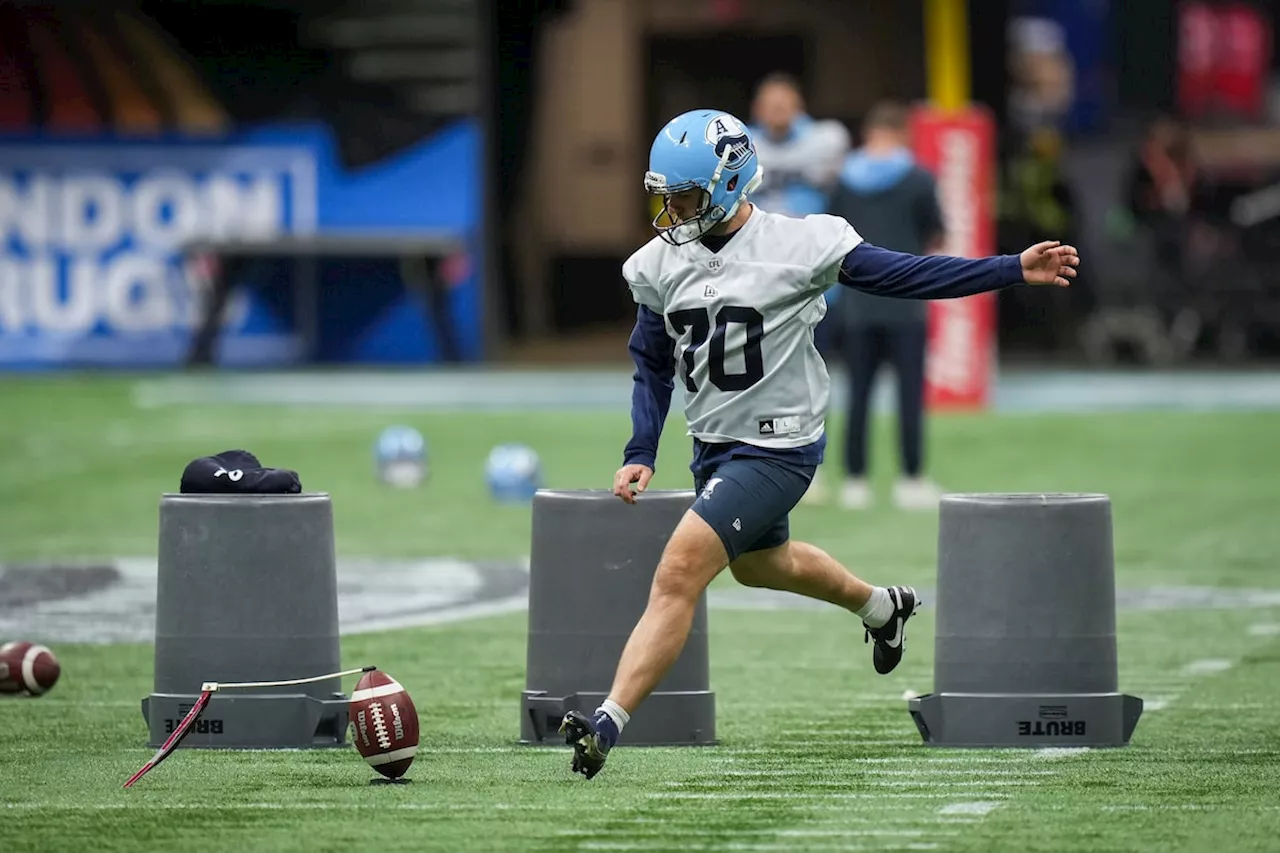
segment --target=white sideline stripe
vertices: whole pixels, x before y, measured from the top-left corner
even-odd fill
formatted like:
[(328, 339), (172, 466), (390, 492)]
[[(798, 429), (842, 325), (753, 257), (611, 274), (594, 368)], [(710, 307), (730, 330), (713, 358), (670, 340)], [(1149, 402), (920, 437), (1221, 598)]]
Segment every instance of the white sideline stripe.
[(1163, 697), (1154, 697), (1143, 702), (1143, 709), (1144, 713), (1149, 712), (1157, 712), (1167, 709), (1172, 701), (1172, 699)]
[(417, 745), (406, 747), (383, 754), (371, 756), (366, 758), (367, 763), (372, 766), (379, 766), (414, 757), (418, 750)]
[(1271, 636), (1280, 635), (1280, 623), (1259, 623), (1249, 627), (1248, 631), (1251, 636)]
[(1188, 676), (1209, 675), (1224, 672), (1232, 667), (1233, 661), (1225, 659), (1202, 659), (1190, 663), (1181, 670), (1182, 674)]
[(998, 807), (1001, 803), (993, 801), (975, 801), (973, 802), (961, 802), (951, 803), (942, 807), (938, 811), (938, 815), (976, 815), (985, 816)]
[(33, 695), (38, 695), (45, 692), (34, 675), (34, 665), (40, 654), (52, 654), (44, 645), (32, 645), (25, 654), (22, 663), (22, 672), (23, 680), (28, 691)]
[(370, 699), (379, 698), (403, 692), (404, 688), (399, 683), (392, 679), (390, 683), (370, 688), (361, 689), (352, 693), (349, 701), (354, 702), (366, 701)]

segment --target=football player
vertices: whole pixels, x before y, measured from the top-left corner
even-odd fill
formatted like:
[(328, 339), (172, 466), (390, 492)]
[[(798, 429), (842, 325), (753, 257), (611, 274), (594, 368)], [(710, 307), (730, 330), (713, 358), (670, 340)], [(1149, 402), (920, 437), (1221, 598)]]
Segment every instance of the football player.
[(821, 213), (794, 219), (760, 209), (748, 200), (763, 176), (749, 131), (736, 117), (720, 111), (697, 110), (675, 117), (660, 130), (652, 145), (644, 187), (664, 202), (652, 225), (658, 234), (625, 261), (622, 272), (639, 309), (628, 347), (636, 366), (632, 396), (633, 434), (613, 483), (614, 494), (631, 505), (640, 499), (653, 474), (659, 440), (675, 382), (683, 386), (688, 433), (693, 437), (692, 471), (697, 498), (667, 541), (654, 577), (647, 606), (624, 648), (609, 695), (592, 717), (575, 711), (565, 714), (560, 730), (574, 750), (571, 769), (591, 779), (600, 771), (629, 720), (679, 656), (689, 632), (699, 596), (725, 565), (745, 585), (793, 592), (841, 606), (861, 619), (878, 674), (891, 673), (903, 656), (906, 624), (921, 602), (911, 586), (875, 586), (859, 578), (818, 547), (789, 539), (788, 514), (805, 492), (824, 453), (829, 377), (813, 341), (814, 327), (827, 311), (823, 292), (834, 283), (883, 296), (918, 299), (956, 298), (1022, 284), (1069, 286), (1080, 260), (1075, 247), (1042, 241), (1019, 254), (978, 259), (897, 253), (866, 243), (846, 220)]

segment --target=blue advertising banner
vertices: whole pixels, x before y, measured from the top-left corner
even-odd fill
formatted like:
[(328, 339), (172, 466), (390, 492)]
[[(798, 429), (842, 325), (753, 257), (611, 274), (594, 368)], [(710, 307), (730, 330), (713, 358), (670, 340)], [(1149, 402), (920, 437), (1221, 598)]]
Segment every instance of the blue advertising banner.
[[(386, 160), (353, 172), (343, 169), (325, 126), (269, 127), (210, 140), (170, 139), (155, 142), (0, 137), (0, 368), (105, 365), (136, 367), (175, 366), (184, 359), (200, 307), (199, 276), (183, 259), (182, 246), (196, 238), (262, 239), (285, 235), (430, 230), (454, 232), (474, 247), (480, 222), (479, 129), (463, 121)], [(316, 356), (349, 361), (432, 361), (439, 351), (423, 306), (383, 269), (345, 279), (342, 271), (279, 263), (236, 292), (220, 338), (218, 364), (280, 365)], [(448, 265), (448, 306), (464, 360), (481, 357), (481, 298), (476, 265), (463, 256)], [(342, 335), (308, 353), (298, 321), (299, 309), (319, 316), (318, 327)], [(313, 277), (308, 293), (322, 304), (299, 308), (298, 275)], [(380, 293), (375, 306), (362, 297)]]

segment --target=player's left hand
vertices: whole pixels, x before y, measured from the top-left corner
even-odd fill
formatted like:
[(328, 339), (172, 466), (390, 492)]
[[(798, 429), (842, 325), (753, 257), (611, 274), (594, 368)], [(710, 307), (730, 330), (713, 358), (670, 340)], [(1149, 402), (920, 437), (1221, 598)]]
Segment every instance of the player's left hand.
[(1071, 245), (1063, 245), (1058, 241), (1045, 241), (1036, 244), (1023, 251), (1020, 256), (1024, 280), (1028, 284), (1048, 284), (1067, 288), (1071, 283), (1070, 279), (1075, 278), (1080, 261), (1078, 250)]
[(632, 491), (631, 484), (636, 484), (636, 491), (643, 493), (654, 473), (653, 469), (645, 465), (633, 463), (625, 465), (616, 472), (613, 487), (613, 494), (621, 498), (627, 504), (636, 504), (636, 493)]

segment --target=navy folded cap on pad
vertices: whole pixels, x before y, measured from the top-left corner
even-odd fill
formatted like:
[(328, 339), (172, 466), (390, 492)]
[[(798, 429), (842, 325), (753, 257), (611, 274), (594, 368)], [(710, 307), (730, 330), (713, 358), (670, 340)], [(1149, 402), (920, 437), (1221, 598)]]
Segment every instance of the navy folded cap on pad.
[(186, 467), (181, 478), (180, 492), (186, 494), (294, 494), (302, 492), (298, 474), (292, 470), (262, 467), (256, 456), (244, 450), (229, 450), (215, 455), (202, 457), (192, 460)]

